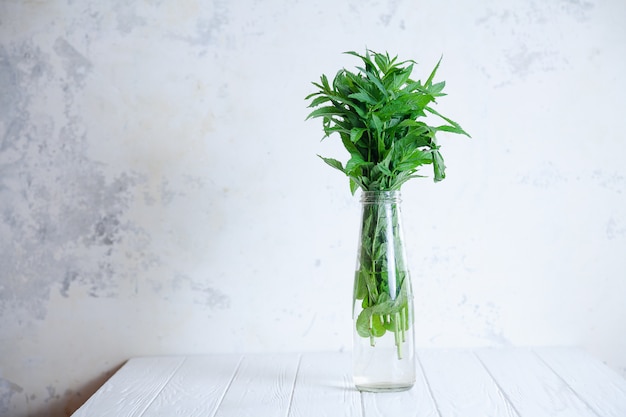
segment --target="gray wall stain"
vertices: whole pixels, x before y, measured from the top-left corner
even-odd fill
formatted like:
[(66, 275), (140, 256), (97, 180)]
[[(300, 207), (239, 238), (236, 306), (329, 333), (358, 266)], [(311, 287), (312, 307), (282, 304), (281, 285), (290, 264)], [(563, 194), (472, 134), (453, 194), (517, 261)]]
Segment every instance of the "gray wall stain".
[(170, 37), (187, 43), (192, 46), (199, 46), (205, 48), (213, 44), (216, 38), (225, 28), (229, 21), (229, 9), (228, 2), (224, 0), (213, 0), (209, 9), (212, 9), (212, 13), (206, 16), (199, 16), (195, 23), (196, 32), (194, 36), (182, 36), (175, 34), (171, 34)]
[(605, 189), (609, 190), (617, 194), (622, 194), (624, 189), (626, 191), (626, 177), (617, 172), (608, 173), (601, 169), (597, 169), (592, 172), (591, 179), (601, 187)]
[(12, 398), (15, 394), (19, 394), (23, 393), (24, 389), (20, 386), (10, 381), (0, 377), (0, 415), (5, 416), (10, 416), (9, 412), (11, 411), (11, 404)]
[(2, 93), (0, 96), (0, 121), (5, 127), (5, 132), (0, 132), (0, 150), (4, 149), (4, 137), (9, 129), (9, 121), (16, 116), (16, 105), (20, 100), (19, 94), (20, 90), (18, 84), (18, 74), (17, 70), (11, 61), (7, 50), (4, 46), (0, 44), (0, 85)]
[(63, 61), (63, 66), (69, 79), (68, 81), (74, 83), (82, 83), (92, 68), (92, 64), (87, 58), (76, 50), (73, 46), (69, 44), (67, 40), (63, 38), (57, 38), (54, 44), (53, 49)]
[(530, 50), (528, 46), (524, 45), (520, 45), (518, 48), (505, 52), (504, 56), (512, 74), (518, 78), (523, 78), (537, 71), (547, 71), (554, 70), (558, 61), (558, 54), (553, 51)]
[(9, 92), (10, 99), (0, 101), (2, 123), (5, 127), (0, 148), (0, 229), (5, 237), (0, 243), (0, 273), (3, 284), (0, 288), (0, 315), (15, 310), (25, 318), (44, 319), (45, 303), (52, 287), (58, 286), (62, 295), (67, 296), (71, 286), (79, 284), (86, 286), (91, 296), (113, 296), (116, 292), (114, 257), (126, 234), (136, 235), (144, 233), (123, 219), (132, 199), (132, 190), (140, 180), (135, 173), (121, 173), (111, 181), (106, 179), (99, 165), (86, 158), (86, 132), (74, 103), (74, 95), (81, 91), (81, 84), (90, 73), (92, 64), (65, 40), (58, 37), (53, 49), (62, 59), (65, 82), (61, 84), (64, 109), (50, 109), (50, 113), (34, 115), (28, 110), (38, 99), (36, 86), (53, 88), (51, 81), (60, 77), (48, 63), (50, 57), (27, 41), (14, 43), (0, 49), (0, 90)]
[[(541, 73), (552, 72), (565, 68), (571, 65), (559, 46), (568, 35), (572, 25), (579, 27), (586, 23), (594, 7), (592, 2), (577, 0), (562, 0), (551, 4), (535, 2), (520, 2), (514, 5), (509, 4), (500, 8), (494, 7), (487, 9), (483, 15), (474, 21), (475, 25), (488, 37), (495, 38), (498, 42), (488, 42), (490, 46), (494, 48), (493, 52), (499, 56), (502, 66), (508, 70), (510, 76), (496, 84), (497, 87), (502, 87)], [(487, 75), (490, 79), (493, 69), (485, 69)]]
[(146, 25), (146, 19), (138, 15), (136, 11), (136, 3), (123, 1), (118, 3), (114, 9), (117, 17), (117, 29), (122, 33), (126, 35), (131, 33), (136, 28)]
[(380, 14), (380, 21), (382, 22), (384, 26), (389, 26), (390, 23), (394, 17), (397, 13), (398, 7), (401, 1), (397, 0), (390, 0), (386, 2), (387, 6), (387, 11), (383, 13)]
[(163, 281), (151, 281), (152, 289), (154, 292), (158, 293), (166, 300), (179, 298), (182, 294), (186, 293), (193, 294), (190, 301), (195, 305), (202, 306), (211, 310), (220, 309), (218, 310), (230, 309), (231, 297), (212, 285), (208, 280), (200, 278), (193, 278), (187, 275), (178, 273), (172, 279)]
[(626, 237), (626, 225), (617, 220), (613, 217), (608, 219), (606, 226), (606, 239), (611, 240), (618, 239)]
[(555, 166), (555, 164), (549, 161), (541, 161), (536, 163), (535, 163), (532, 170), (521, 175), (519, 182), (519, 184), (528, 185), (539, 188), (545, 189), (552, 188), (567, 182), (567, 177), (559, 171), (559, 167)]
[(579, 21), (588, 21), (590, 18), (590, 14), (595, 7), (595, 3), (591, 1), (577, 0), (561, 0), (560, 4), (563, 11), (570, 16), (571, 16)]
[(32, 126), (29, 131), (27, 125), (30, 119), (30, 114), (28, 110), (29, 97), (33, 95), (30, 86), (38, 86), (51, 76), (47, 63), (47, 57), (39, 48), (29, 41), (15, 43), (8, 43), (0, 47), (0, 95), (0, 127), (5, 127), (0, 133), (0, 149), (2, 153), (1, 166), (18, 161), (17, 155), (22, 148), (27, 146), (26, 142), (36, 127)]

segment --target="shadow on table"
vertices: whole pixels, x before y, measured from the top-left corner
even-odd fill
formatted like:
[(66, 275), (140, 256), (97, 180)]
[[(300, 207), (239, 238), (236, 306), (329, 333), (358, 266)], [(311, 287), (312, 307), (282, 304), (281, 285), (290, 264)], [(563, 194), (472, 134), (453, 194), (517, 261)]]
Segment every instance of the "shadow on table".
[(75, 390), (67, 390), (65, 393), (58, 395), (56, 399), (52, 400), (38, 409), (24, 415), (14, 417), (69, 417), (74, 413), (114, 374), (121, 368), (124, 363), (119, 364), (99, 376), (94, 378)]

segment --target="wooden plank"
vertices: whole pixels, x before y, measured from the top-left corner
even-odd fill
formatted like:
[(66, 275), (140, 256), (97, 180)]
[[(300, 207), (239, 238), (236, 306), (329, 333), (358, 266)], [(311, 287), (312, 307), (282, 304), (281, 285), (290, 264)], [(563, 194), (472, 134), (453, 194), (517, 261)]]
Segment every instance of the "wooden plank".
[(469, 350), (429, 350), (419, 351), (419, 357), (428, 383), (441, 417), (483, 417), (487, 416), (510, 417), (519, 417), (511, 403), (505, 397), (477, 357)]
[(184, 361), (183, 357), (142, 357), (131, 359), (117, 372), (78, 410), (74, 413), (72, 417), (138, 417), (143, 416), (145, 411), (159, 394)]
[(232, 355), (191, 356), (186, 357), (184, 363), (170, 379), (167, 384), (146, 410), (142, 417), (164, 417), (181, 416), (190, 417), (211, 416), (215, 413), (237, 372), (243, 356), (234, 354)]
[(506, 397), (512, 404), (521, 417), (599, 417), (596, 413), (554, 372), (529, 349), (485, 349), (476, 351), (477, 355)]
[(346, 353), (333, 352), (329, 353), (310, 353), (302, 355), (297, 375), (288, 415), (290, 417), (362, 417), (362, 410), (359, 391), (353, 386), (351, 355)]
[(421, 367), (417, 365), (416, 383), (410, 390), (398, 392), (382, 392), (378, 393), (364, 392), (362, 394), (363, 409), (364, 417), (385, 417), (389, 416), (406, 417), (440, 417)]
[(546, 348), (534, 349), (535, 353), (574, 390), (579, 396), (584, 401), (602, 417), (626, 417), (626, 380), (601, 362), (580, 349)]
[(286, 416), (294, 386), (300, 355), (296, 354), (275, 354), (271, 355), (246, 355), (239, 368), (214, 417), (267, 417)]

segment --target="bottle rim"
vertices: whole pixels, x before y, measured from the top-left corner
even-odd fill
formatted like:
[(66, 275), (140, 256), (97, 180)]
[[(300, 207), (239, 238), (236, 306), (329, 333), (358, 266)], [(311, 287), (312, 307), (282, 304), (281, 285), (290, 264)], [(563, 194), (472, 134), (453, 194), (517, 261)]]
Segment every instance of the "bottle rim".
[(361, 202), (363, 203), (392, 202), (399, 203), (401, 200), (401, 194), (400, 190), (369, 190), (361, 192)]

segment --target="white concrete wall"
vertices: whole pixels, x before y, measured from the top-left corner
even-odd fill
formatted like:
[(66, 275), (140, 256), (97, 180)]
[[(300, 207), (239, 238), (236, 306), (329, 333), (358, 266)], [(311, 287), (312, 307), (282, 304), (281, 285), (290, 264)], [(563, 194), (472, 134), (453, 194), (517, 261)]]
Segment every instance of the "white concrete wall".
[(245, 351), (339, 350), (351, 348), (350, 301), (360, 206), (343, 176), (323, 164), (315, 154), (344, 157), (337, 140), (321, 142), (320, 120), (306, 122), (306, 96), (319, 76), (358, 62), (340, 52), (370, 48), (420, 62), (415, 75), (423, 79), (442, 54), (439, 80), (446, 80), (448, 96), (439, 101), (439, 109), (458, 121), (474, 136), (471, 140), (451, 135), (440, 137), (448, 168), (446, 181), (415, 180), (403, 187), (406, 236), (416, 295), (419, 346), (581, 345), (620, 373), (626, 373), (626, 98), (625, 2), (621, 0), (356, 1), (196, 1), (24, 1), (0, 0), (0, 416), (66, 416), (80, 406), (124, 360), (135, 355)]

